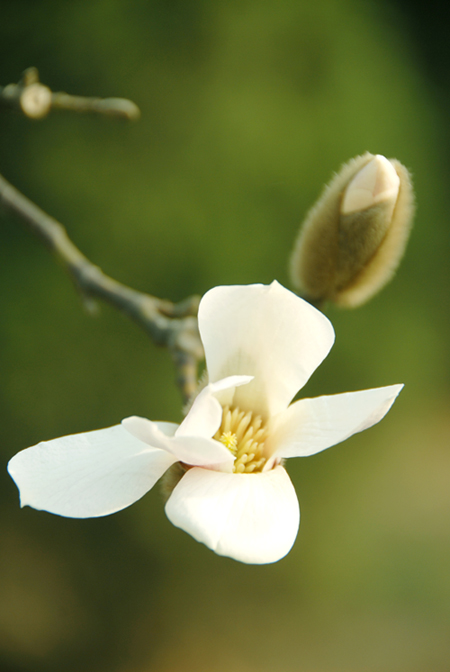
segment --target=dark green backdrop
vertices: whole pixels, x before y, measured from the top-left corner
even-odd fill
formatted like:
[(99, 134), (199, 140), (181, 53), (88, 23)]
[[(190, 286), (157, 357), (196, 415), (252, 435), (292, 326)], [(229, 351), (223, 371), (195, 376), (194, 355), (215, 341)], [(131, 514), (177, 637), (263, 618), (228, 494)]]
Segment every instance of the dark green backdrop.
[(287, 259), (302, 216), (340, 163), (366, 150), (398, 158), (413, 171), (419, 209), (408, 253), (394, 282), (368, 305), (352, 313), (329, 310), (337, 335), (335, 348), (304, 391), (313, 395), (405, 382), (405, 389), (389, 416), (379, 426), (315, 457), (290, 462), (288, 468), (298, 492), (303, 515), (299, 536), (292, 552), (278, 564), (254, 568), (220, 558), (168, 523), (157, 490), (129, 509), (106, 519), (75, 521), (19, 507), (16, 488), (5, 472), (7, 460), (17, 451), (40, 440), (111, 425), (132, 414), (177, 422), (182, 413), (169, 353), (157, 349), (135, 325), (105, 305), (96, 317), (87, 315), (65, 274), (20, 222), (3, 216), (0, 222), (0, 374), (1, 378), (0, 571), (0, 668), (6, 672), (190, 672), (415, 672), (448, 670), (450, 599), (449, 548), (450, 499), (449, 340), (449, 190), (446, 81), (431, 76), (430, 53), (413, 30), (416, 15), (391, 5), (354, 0), (72, 0), (0, 0), (0, 85), (18, 80), (23, 69), (34, 64), (50, 88), (88, 95), (129, 97), (142, 108), (142, 120), (134, 125), (56, 112), (38, 123), (8, 112), (0, 113), (0, 172), (64, 225), (79, 248), (107, 273), (136, 288), (176, 301), (219, 284), (279, 281), (288, 286)]

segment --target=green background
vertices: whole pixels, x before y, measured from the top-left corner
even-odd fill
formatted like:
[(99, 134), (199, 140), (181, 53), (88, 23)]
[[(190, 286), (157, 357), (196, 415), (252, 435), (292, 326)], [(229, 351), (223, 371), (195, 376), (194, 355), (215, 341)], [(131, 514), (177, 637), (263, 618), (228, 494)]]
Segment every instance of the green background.
[(73, 0), (0, 0), (0, 85), (17, 81), (25, 67), (38, 66), (42, 81), (54, 89), (82, 95), (129, 97), (141, 107), (142, 117), (136, 125), (62, 112), (36, 122), (10, 112), (0, 113), (0, 172), (65, 227), (79, 248), (108, 274), (135, 288), (175, 301), (221, 284), (279, 281), (289, 287), (287, 262), (301, 219), (331, 175), (346, 160), (367, 150), (397, 158), (412, 170), (418, 201), (416, 222), (406, 256), (394, 282), (366, 306), (353, 312), (327, 310), (337, 334), (335, 347), (304, 390), (307, 397), (403, 382), (406, 387), (388, 417), (378, 426), (316, 456), (287, 463), (302, 506), (302, 524), (292, 553), (275, 565), (247, 566), (215, 555), (166, 521), (158, 487), (130, 508), (109, 518), (79, 521), (19, 507), (16, 487), (6, 473), (6, 463), (18, 450), (56, 436), (109, 426), (132, 414), (177, 422), (182, 414), (169, 353), (154, 346), (140, 329), (107, 305), (94, 318), (85, 311), (66, 274), (19, 220), (4, 216), (0, 219), (0, 453), (0, 670), (7, 672), (183, 672), (203, 670), (214, 672), (446, 672), (450, 655), (450, 587), (449, 246), (448, 91), (417, 31), (421, 21), (398, 6), (354, 0)]

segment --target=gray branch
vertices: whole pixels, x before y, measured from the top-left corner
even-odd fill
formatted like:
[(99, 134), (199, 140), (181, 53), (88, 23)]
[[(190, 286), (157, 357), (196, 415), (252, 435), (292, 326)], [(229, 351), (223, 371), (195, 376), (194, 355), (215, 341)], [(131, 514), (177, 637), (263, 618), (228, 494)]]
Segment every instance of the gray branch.
[(39, 81), (39, 75), (37, 69), (33, 67), (25, 71), (19, 83), (0, 87), (0, 108), (13, 109), (31, 118), (38, 119), (45, 117), (52, 110), (68, 110), (83, 113), (94, 113), (134, 121), (140, 118), (140, 111), (136, 104), (128, 99), (118, 98), (106, 98), (75, 96), (62, 92), (53, 92), (46, 86)]
[(62, 225), (43, 211), (15, 188), (0, 175), (0, 202), (6, 209), (19, 217), (46, 245), (63, 264), (86, 303), (88, 307), (92, 307), (94, 298), (102, 299), (130, 317), (143, 328), (155, 344), (168, 347), (177, 369), (177, 381), (185, 401), (189, 400), (197, 386), (198, 363), (205, 356), (198, 331), (197, 316), (199, 296), (192, 296), (177, 304), (151, 296), (128, 287), (107, 276), (101, 269), (90, 262), (71, 241)]

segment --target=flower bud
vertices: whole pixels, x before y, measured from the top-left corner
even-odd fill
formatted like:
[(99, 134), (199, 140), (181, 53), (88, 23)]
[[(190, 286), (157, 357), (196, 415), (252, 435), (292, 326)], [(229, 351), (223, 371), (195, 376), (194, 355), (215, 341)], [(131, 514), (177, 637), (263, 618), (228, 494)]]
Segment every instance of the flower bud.
[(305, 298), (317, 304), (328, 300), (345, 307), (356, 307), (364, 303), (376, 293), (392, 278), (404, 252), (411, 226), (414, 210), (414, 199), (410, 177), (406, 168), (396, 160), (388, 160), (384, 156), (367, 153), (348, 162), (325, 188), (323, 194), (307, 215), (295, 245), (291, 260), (291, 276), (295, 286)]
[(31, 118), (39, 119), (45, 117), (50, 110), (52, 101), (52, 94), (50, 89), (46, 86), (38, 82), (36, 82), (24, 87), (20, 97), (20, 105), (24, 114)]

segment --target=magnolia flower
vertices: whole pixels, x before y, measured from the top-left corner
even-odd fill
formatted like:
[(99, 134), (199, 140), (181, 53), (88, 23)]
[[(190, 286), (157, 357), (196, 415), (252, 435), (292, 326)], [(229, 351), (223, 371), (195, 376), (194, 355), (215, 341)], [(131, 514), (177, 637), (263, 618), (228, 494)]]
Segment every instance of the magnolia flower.
[(208, 383), (198, 394), (181, 425), (132, 417), (113, 427), (44, 442), (20, 452), (10, 461), (8, 468), (20, 491), (21, 504), (65, 516), (82, 518), (108, 515), (124, 508), (141, 498), (173, 464), (180, 463), (184, 474), (174, 488), (166, 504), (166, 513), (170, 521), (219, 554), (244, 562), (260, 564), (277, 561), (290, 551), (297, 535), (300, 514), (295, 490), (283, 465), (285, 458), (313, 455), (375, 424), (386, 414), (403, 386), (399, 385), (297, 401), (289, 405), (294, 396), (329, 352), (334, 340), (333, 326), (322, 313), (274, 281), (270, 286), (258, 285), (217, 287), (206, 293), (200, 304), (198, 321), (206, 358)]

